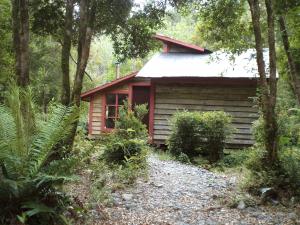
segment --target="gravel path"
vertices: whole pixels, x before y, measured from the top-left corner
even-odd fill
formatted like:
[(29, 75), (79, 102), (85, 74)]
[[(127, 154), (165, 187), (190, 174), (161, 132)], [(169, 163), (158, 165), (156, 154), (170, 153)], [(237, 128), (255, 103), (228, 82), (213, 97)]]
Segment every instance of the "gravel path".
[(269, 207), (249, 207), (241, 210), (227, 207), (221, 204), (220, 197), (230, 194), (235, 188), (234, 178), (232, 178), (216, 174), (194, 166), (181, 164), (173, 161), (162, 161), (152, 155), (149, 159), (149, 179), (146, 181), (139, 180), (135, 186), (131, 189), (113, 194), (115, 206), (103, 209), (107, 213), (109, 219), (105, 221), (101, 221), (100, 224), (137, 225), (148, 225), (153, 224), (158, 225), (162, 224), (179, 225), (199, 225), (228, 224), (297, 224), (297, 213), (281, 209), (280, 212)]

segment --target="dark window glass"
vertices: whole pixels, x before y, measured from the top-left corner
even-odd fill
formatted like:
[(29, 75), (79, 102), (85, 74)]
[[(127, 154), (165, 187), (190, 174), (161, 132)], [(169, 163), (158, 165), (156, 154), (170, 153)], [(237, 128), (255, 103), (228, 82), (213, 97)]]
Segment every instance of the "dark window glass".
[(115, 113), (116, 107), (115, 105), (111, 106), (107, 106), (107, 110), (106, 115), (108, 117), (115, 117), (116, 115), (116, 111)]
[(118, 105), (124, 105), (124, 101), (126, 101), (128, 97), (128, 95), (126, 94), (118, 94)]
[(124, 101), (126, 101), (128, 97), (128, 95), (126, 94), (107, 94), (106, 97), (106, 101), (105, 124), (106, 128), (115, 128), (115, 122), (118, 117), (119, 119), (119, 109), (124, 105)]
[(111, 118), (107, 118), (106, 121), (106, 128), (114, 128), (115, 126), (115, 119)]
[(109, 105), (115, 105), (116, 103), (116, 94), (107, 94), (106, 97), (106, 104)]

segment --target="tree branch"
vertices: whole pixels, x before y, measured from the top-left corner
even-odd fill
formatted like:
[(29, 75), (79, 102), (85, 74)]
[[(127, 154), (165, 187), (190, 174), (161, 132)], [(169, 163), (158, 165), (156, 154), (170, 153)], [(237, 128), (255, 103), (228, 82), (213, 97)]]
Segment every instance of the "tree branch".
[[(77, 66), (78, 64), (71, 54), (70, 52), (70, 57), (73, 62), (74, 62)], [(89, 74), (85, 71), (84, 72), (88, 77), (92, 82), (93, 80)]]

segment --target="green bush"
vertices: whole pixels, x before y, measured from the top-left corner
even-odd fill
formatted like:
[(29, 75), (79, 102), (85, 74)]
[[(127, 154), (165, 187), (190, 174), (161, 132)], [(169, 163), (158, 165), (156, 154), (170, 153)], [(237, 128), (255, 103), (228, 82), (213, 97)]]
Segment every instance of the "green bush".
[(256, 121), (253, 130), (257, 144), (254, 146), (254, 150), (247, 164), (251, 172), (249, 179), (248, 186), (253, 189), (254, 188), (269, 186), (275, 187), (279, 189), (284, 189), (288, 186), (292, 192), (300, 194), (298, 191), (300, 187), (300, 153), (300, 113), (299, 109), (294, 108), (287, 110), (278, 110), (279, 145), (278, 154), (279, 158), (279, 162), (276, 168), (267, 168), (265, 165), (265, 157), (266, 153), (264, 149), (264, 142), (265, 138), (262, 118)]
[[(63, 215), (69, 202), (67, 197), (62, 191), (62, 186), (65, 182), (73, 180), (73, 173), (77, 160), (70, 157), (61, 159), (57, 159), (51, 156), (57, 150), (64, 151), (60, 144), (72, 129), (72, 125), (78, 117), (78, 110), (59, 105), (51, 108), (46, 120), (38, 121), (34, 120), (37, 116), (34, 115), (32, 110), (22, 111), (24, 96), (29, 98), (26, 101), (31, 104), (30, 96), (26, 96), (26, 92), (18, 88), (14, 87), (8, 97), (8, 105), (0, 105), (0, 208), (0, 224), (18, 224), (17, 220), (22, 223), (31, 224), (59, 224), (64, 222)], [(32, 112), (32, 116), (25, 115), (30, 111)], [(28, 124), (33, 128), (29, 131)]]
[(134, 137), (143, 138), (147, 138), (147, 130), (146, 125), (142, 123), (142, 121), (143, 117), (147, 114), (148, 110), (146, 105), (145, 104), (141, 105), (136, 105), (134, 111), (133, 111), (128, 108), (128, 104), (126, 101), (125, 103), (119, 110), (119, 118), (116, 123), (116, 129), (120, 131), (121, 133), (123, 129), (125, 135), (129, 135), (129, 138), (136, 138)]
[(191, 163), (189, 158), (186, 154), (181, 152), (177, 158), (176, 159), (180, 162), (184, 163), (189, 164)]
[(142, 153), (143, 149), (147, 148), (147, 131), (146, 126), (142, 123), (142, 119), (147, 111), (146, 105), (135, 106), (136, 111), (134, 112), (128, 109), (128, 104), (126, 103), (120, 110), (119, 114), (119, 118), (116, 124), (116, 128), (115, 132), (111, 133), (108, 137), (105, 144), (104, 149), (103, 157), (107, 162), (116, 163), (123, 163), (129, 158), (134, 156), (138, 156)]
[(136, 139), (129, 139), (121, 137), (117, 134), (112, 134), (110, 138), (110, 141), (108, 141), (104, 148), (104, 151), (103, 156), (106, 161), (110, 163), (124, 163), (126, 159), (136, 155), (139, 155), (145, 147), (145, 143), (146, 144), (144, 140)]
[(227, 138), (231, 132), (231, 126), (230, 128), (231, 120), (231, 116), (230, 116), (226, 113), (222, 111), (215, 111), (213, 112), (208, 112), (202, 113), (202, 118), (203, 122), (201, 124), (204, 126), (202, 130), (203, 132), (202, 136), (204, 140), (202, 150), (203, 148), (205, 152), (207, 152), (209, 156), (209, 160), (212, 162), (216, 162), (217, 161), (223, 157), (223, 151), (225, 147), (225, 142)]
[(293, 148), (287, 148), (281, 151), (279, 156), (280, 158), (280, 163), (285, 175), (285, 181), (293, 190), (297, 191), (298, 196), (300, 193), (300, 149), (295, 147)]
[(202, 153), (208, 155), (209, 160), (212, 162), (219, 160), (222, 157), (226, 139), (231, 131), (230, 125), (231, 121), (231, 117), (226, 113), (221, 111), (205, 112), (192, 112), (184, 111), (182, 112), (177, 112), (173, 117), (171, 121), (172, 127), (172, 131), (169, 139), (168, 140), (168, 147), (171, 153), (177, 156), (183, 153), (189, 156), (189, 157), (197, 155), (201, 152)]
[(224, 156), (220, 163), (220, 165), (226, 167), (231, 168), (241, 166), (243, 166), (245, 162), (249, 159), (250, 151), (249, 149), (242, 150), (242, 149), (240, 150), (233, 150), (229, 151), (226, 155), (225, 153)]
[(178, 112), (173, 116), (171, 121), (172, 129), (171, 135), (167, 141), (169, 151), (176, 156), (178, 156), (183, 153), (189, 156), (193, 156), (198, 154), (197, 149), (200, 145), (201, 139), (201, 134), (204, 133), (200, 130), (203, 126), (201, 124), (202, 122), (201, 117), (201, 113), (196, 112), (181, 111), (183, 112)]

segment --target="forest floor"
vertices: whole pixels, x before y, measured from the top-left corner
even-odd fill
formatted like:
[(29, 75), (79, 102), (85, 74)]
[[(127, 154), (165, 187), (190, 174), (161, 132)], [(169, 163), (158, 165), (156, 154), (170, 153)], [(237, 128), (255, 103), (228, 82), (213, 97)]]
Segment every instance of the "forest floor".
[(279, 205), (273, 206), (270, 203), (268, 206), (256, 205), (249, 207), (241, 205), (235, 208), (229, 207), (228, 203), (234, 199), (237, 192), (237, 186), (235, 177), (214, 173), (204, 169), (195, 166), (183, 164), (173, 161), (163, 161), (152, 155), (149, 158), (149, 175), (148, 179), (139, 179), (132, 188), (113, 193), (113, 205), (109, 207), (105, 207), (101, 209), (103, 216), (100, 216), (98, 221), (92, 224), (123, 225), (161, 225), (197, 225), (228, 224), (300, 224), (300, 213), (299, 208), (286, 208)]

